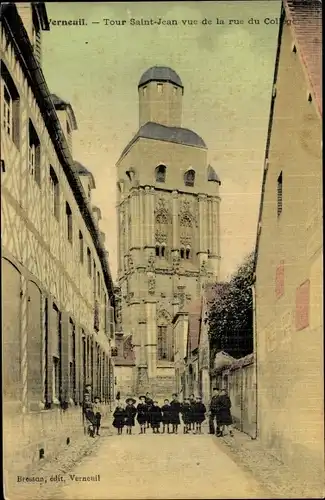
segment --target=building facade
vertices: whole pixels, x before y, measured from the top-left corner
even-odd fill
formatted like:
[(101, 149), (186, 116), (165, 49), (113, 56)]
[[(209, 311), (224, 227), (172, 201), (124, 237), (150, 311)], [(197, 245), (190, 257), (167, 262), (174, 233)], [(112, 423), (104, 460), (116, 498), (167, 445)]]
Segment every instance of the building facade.
[(181, 126), (184, 86), (179, 76), (171, 68), (156, 66), (145, 71), (138, 84), (139, 104), (139, 130), (123, 151), (117, 163), (119, 259), (118, 266), (118, 278), (121, 291), (121, 315), (124, 334), (131, 335), (135, 353), (134, 392), (148, 388), (157, 394), (175, 389), (175, 343), (172, 321), (178, 310), (185, 311), (190, 303), (201, 294), (202, 287), (207, 280), (218, 276), (220, 257), (219, 232), (219, 178), (207, 159), (207, 148), (203, 140), (196, 133)]
[(282, 10), (265, 164), (255, 263), (256, 330), (255, 334), (258, 398), (258, 435), (265, 447), (307, 481), (309, 489), (308, 496), (323, 496), (324, 444), (323, 340), (323, 228), (322, 221), (323, 207), (322, 194), (322, 87), (321, 54), (322, 35), (321, 2), (285, 1)]
[(90, 383), (104, 403), (113, 398), (113, 363), (110, 349), (114, 344), (115, 320), (114, 290), (102, 236), (98, 225), (100, 210), (92, 205), (91, 192), (95, 185), (92, 175), (85, 167), (73, 160), (72, 147), (72, 134), (78, 125), (71, 105), (49, 92), (40, 65), (42, 31), (50, 29), (44, 4), (6, 4), (2, 9), (1, 48), (1, 142), (2, 324), (4, 435), (5, 457), (13, 457), (18, 467), (18, 457), (23, 453), (22, 461), (29, 463), (43, 450), (45, 456), (53, 451), (55, 443), (64, 433), (83, 432), (80, 423), (80, 408), (85, 384)]

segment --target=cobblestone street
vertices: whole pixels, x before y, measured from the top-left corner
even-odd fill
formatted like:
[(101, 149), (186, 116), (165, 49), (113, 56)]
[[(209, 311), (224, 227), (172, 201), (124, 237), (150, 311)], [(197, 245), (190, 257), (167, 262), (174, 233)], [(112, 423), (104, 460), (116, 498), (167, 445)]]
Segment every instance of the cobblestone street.
[[(205, 433), (201, 435), (152, 435), (150, 429), (146, 435), (139, 435), (137, 427), (132, 435), (112, 436), (106, 429), (96, 443), (93, 453), (89, 454), (67, 472), (57, 473), (53, 470), (42, 474), (48, 480), (41, 488), (31, 485), (23, 487), (15, 498), (22, 498), (28, 493), (29, 497), (66, 500), (107, 499), (121, 499), (132, 498), (136, 499), (203, 498), (268, 498), (271, 494), (260, 485), (249, 471), (238, 465), (224, 449), (218, 440)], [(85, 476), (89, 480), (81, 480)]]

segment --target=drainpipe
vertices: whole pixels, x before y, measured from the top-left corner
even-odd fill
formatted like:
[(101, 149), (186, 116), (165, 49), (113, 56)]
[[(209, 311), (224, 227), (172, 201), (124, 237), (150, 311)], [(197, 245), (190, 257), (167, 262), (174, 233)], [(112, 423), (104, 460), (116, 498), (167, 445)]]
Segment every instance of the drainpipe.
[(257, 336), (256, 334), (257, 330), (256, 325), (256, 293), (255, 284), (254, 284), (252, 285), (251, 286), (252, 293), (253, 311), (253, 329), (254, 351), (255, 372), (256, 382), (256, 409), (255, 407), (256, 415), (256, 419), (255, 436), (251, 438), (254, 439), (254, 440), (258, 438), (259, 431), (258, 424), (258, 365), (257, 361), (258, 357), (257, 356)]

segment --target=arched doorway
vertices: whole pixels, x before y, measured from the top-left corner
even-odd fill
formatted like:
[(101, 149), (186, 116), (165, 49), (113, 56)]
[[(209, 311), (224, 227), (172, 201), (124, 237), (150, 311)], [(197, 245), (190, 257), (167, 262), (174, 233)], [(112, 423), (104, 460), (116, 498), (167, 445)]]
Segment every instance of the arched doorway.
[(4, 403), (8, 402), (21, 401), (22, 392), (21, 385), (21, 289), (21, 275), (19, 271), (9, 260), (2, 258), (2, 337), (3, 359), (6, 361), (3, 364), (3, 399)]

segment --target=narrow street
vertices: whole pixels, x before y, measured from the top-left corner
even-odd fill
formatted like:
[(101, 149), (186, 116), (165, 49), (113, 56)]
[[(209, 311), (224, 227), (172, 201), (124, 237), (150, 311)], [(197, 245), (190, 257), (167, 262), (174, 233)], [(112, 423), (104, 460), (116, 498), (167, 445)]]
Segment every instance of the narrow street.
[[(87, 457), (76, 467), (63, 476), (63, 481), (56, 491), (55, 497), (62, 499), (121, 499), (132, 498), (136, 499), (203, 498), (269, 498), (267, 494), (250, 474), (239, 467), (222, 449), (218, 444), (218, 440), (207, 434), (199, 435), (153, 435), (149, 432), (145, 435), (139, 435), (137, 429), (132, 436), (123, 435), (119, 436), (101, 437), (102, 442), (93, 455)], [(88, 477), (100, 475), (100, 480), (93, 481)], [(88, 476), (87, 480), (81, 480), (82, 476)]]

